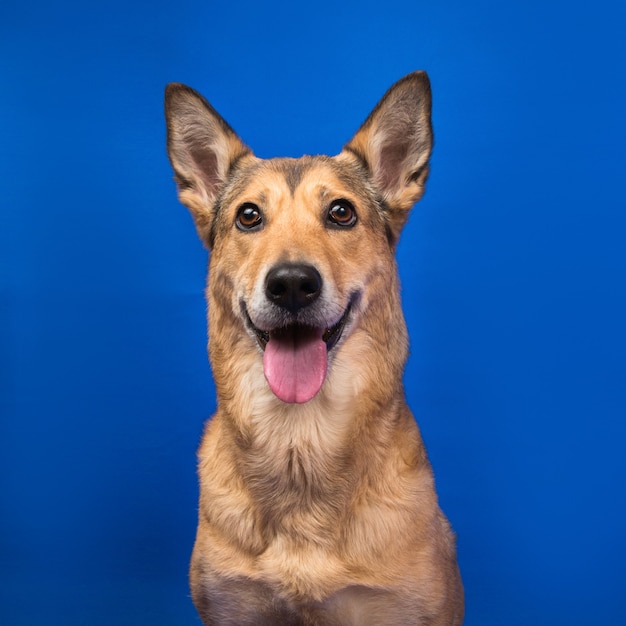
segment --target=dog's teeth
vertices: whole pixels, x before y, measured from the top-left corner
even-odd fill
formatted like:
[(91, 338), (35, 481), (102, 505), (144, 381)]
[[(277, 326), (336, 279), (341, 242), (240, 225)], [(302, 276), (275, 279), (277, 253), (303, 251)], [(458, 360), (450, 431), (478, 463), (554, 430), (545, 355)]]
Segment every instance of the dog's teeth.
[(263, 350), (266, 346), (270, 339), (270, 333), (267, 331), (263, 331), (255, 328), (255, 332), (258, 340)]

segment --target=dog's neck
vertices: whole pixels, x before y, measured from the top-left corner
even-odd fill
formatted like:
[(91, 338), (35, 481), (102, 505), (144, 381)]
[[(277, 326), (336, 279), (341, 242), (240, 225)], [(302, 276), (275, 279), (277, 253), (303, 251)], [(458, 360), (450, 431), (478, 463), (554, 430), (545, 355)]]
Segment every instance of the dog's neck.
[[(291, 537), (301, 536), (304, 542), (306, 537), (316, 536), (315, 521), (322, 514), (327, 519), (335, 519), (338, 525), (353, 498), (369, 483), (371, 473), (385, 475), (384, 464), (388, 461), (381, 452), (379, 458), (360, 458), (353, 452), (363, 448), (358, 442), (359, 438), (378, 439), (381, 445), (374, 449), (383, 452), (392, 448), (391, 441), (396, 434), (388, 430), (389, 419), (381, 413), (401, 414), (403, 402), (400, 395), (385, 407), (355, 403), (345, 397), (343, 403), (338, 400), (336, 391), (331, 388), (304, 405), (286, 405), (267, 393), (261, 392), (253, 402), (247, 427), (235, 428), (236, 417), (220, 412), (232, 425), (231, 433), (239, 450), (238, 458), (245, 461), (238, 466), (244, 483), (258, 505), (266, 530), (273, 534), (287, 533)], [(330, 387), (338, 382), (331, 378)]]

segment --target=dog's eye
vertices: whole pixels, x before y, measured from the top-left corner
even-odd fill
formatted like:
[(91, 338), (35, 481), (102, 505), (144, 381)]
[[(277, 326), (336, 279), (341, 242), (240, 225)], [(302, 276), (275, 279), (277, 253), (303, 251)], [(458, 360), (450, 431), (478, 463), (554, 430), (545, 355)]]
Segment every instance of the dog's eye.
[(240, 207), (237, 214), (236, 223), (237, 228), (244, 231), (255, 229), (263, 223), (261, 212), (258, 206), (252, 203), (247, 202)]
[(348, 201), (344, 199), (339, 199), (332, 202), (328, 210), (327, 217), (329, 223), (342, 227), (351, 227), (355, 225), (357, 220), (357, 214), (352, 204)]

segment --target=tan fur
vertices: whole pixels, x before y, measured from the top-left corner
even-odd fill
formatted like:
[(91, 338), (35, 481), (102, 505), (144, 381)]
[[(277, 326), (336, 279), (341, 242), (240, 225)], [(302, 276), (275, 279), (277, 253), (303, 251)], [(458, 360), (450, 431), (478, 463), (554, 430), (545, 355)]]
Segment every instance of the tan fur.
[[(428, 80), (423, 73), (413, 73), (392, 88), (340, 156), (263, 160), (255, 158), (211, 107), (196, 92), (179, 85), (169, 86), (166, 100), (169, 154), (179, 183), (180, 200), (192, 210), (201, 237), (211, 249), (207, 295), (209, 306), (209, 352), (217, 390), (218, 410), (207, 425), (199, 453), (200, 499), (198, 532), (190, 572), (193, 599), (205, 624), (236, 625), (459, 625), (463, 615), (463, 592), (456, 562), (453, 533), (438, 506), (431, 468), (416, 424), (404, 400), (402, 374), (407, 355), (407, 333), (401, 310), (394, 247), (411, 205), (422, 196), (432, 142)], [(264, 306), (264, 278), (272, 267), (285, 262), (314, 264), (325, 282), (320, 299), (330, 328), (354, 300), (341, 340), (329, 353), (328, 376), (316, 397), (302, 404), (283, 403), (272, 393), (263, 374), (262, 350), (245, 322), (243, 306), (252, 314)], [(347, 199), (356, 209), (359, 222), (352, 228), (329, 228), (325, 215), (335, 199)], [(254, 232), (242, 232), (235, 227), (238, 207), (253, 202), (263, 213), (263, 228)], [(196, 144), (190, 128), (202, 137)]]

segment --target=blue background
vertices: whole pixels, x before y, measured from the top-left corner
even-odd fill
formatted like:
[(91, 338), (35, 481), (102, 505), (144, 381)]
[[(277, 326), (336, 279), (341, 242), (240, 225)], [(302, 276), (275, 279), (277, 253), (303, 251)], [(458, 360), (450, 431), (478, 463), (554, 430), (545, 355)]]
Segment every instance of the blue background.
[(197, 496), (195, 454), (203, 422), (216, 406), (206, 353), (203, 291), (206, 257), (186, 210), (178, 204), (165, 149), (162, 92), (167, 81), (184, 81), (204, 93), (260, 157), (338, 152), (393, 81), (415, 69), (427, 69), (433, 85), (436, 144), (428, 190), (405, 231), (398, 251), (412, 352), (406, 375), (407, 395), (425, 437), (437, 477), (441, 503), (456, 530), (467, 599), (466, 626), (626, 624), (626, 453), (626, 279), (624, 174), (626, 163), (626, 4), (617, 2), (355, 1), (316, 4), (240, 2), (67, 2), (3, 2), (0, 11), (0, 619), (1, 625), (199, 625), (187, 588), (186, 571), (195, 531)]

